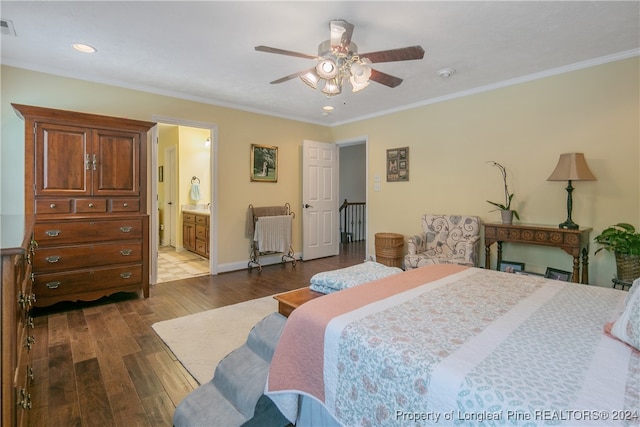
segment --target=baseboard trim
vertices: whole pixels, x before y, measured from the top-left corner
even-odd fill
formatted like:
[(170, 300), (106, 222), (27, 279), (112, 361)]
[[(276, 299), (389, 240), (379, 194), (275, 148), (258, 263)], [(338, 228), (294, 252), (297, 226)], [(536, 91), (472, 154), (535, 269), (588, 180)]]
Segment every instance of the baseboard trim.
[[(232, 263), (218, 264), (218, 273), (221, 273), (248, 269), (249, 260), (244, 261), (234, 262)], [(277, 254), (265, 255), (260, 257), (260, 263), (262, 266), (278, 264), (282, 263), (282, 252)], [(295, 252), (294, 256), (296, 260), (301, 260), (301, 254)]]

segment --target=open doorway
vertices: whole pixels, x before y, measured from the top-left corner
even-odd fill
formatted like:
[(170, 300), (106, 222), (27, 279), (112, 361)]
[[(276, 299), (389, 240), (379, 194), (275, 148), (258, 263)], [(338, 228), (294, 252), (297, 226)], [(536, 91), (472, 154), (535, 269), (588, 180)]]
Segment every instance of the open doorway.
[[(367, 167), (368, 163), (368, 146), (366, 137), (337, 142), (339, 149), (339, 167), (340, 227), (340, 252), (349, 252), (366, 250), (366, 239), (368, 227), (368, 213), (367, 206), (368, 196), (367, 191), (368, 171)], [(365, 259), (367, 254), (363, 253)]]
[(216, 129), (214, 125), (163, 118), (154, 118), (158, 125), (154, 128), (152, 156), (152, 195), (150, 254), (151, 259), (150, 272), (150, 280), (152, 284), (208, 274), (217, 274), (217, 203), (216, 156), (217, 150)]

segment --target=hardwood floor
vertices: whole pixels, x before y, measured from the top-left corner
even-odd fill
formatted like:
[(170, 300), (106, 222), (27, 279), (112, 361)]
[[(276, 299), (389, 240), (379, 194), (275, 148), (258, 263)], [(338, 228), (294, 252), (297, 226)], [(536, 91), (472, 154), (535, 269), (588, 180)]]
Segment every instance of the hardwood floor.
[(171, 426), (175, 406), (190, 392), (198, 386), (197, 382), (191, 377), (151, 328), (152, 323), (307, 286), (314, 273), (345, 267), (363, 262), (365, 255), (365, 242), (341, 244), (341, 255), (309, 261), (298, 261), (294, 270), (290, 264), (265, 266), (260, 274), (255, 268), (250, 272), (245, 270), (162, 283), (152, 286), (149, 299), (145, 299), (136, 294), (119, 294), (90, 303), (61, 303), (34, 311), (34, 333), (36, 340), (33, 350), (34, 383), (32, 390), (32, 405), (29, 426)]

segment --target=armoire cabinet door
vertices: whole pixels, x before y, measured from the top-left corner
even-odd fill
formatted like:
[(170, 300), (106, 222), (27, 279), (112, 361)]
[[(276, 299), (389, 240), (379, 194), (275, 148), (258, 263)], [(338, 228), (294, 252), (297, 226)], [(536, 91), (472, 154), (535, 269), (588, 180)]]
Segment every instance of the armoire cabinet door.
[(35, 145), (36, 154), (35, 181), (35, 196), (65, 196), (69, 195), (78, 196), (91, 195), (91, 183), (86, 172), (91, 160), (88, 156), (88, 149), (87, 145), (90, 141), (90, 130), (86, 128), (44, 123), (40, 123), (37, 127)]
[(93, 181), (93, 196), (119, 195), (126, 196), (138, 196), (140, 181), (139, 173), (140, 139), (139, 133), (132, 132), (97, 129), (94, 133), (94, 144), (92, 158), (94, 154), (96, 159), (95, 170), (93, 170), (94, 165), (92, 163)]
[(113, 195), (126, 196), (140, 196), (140, 173), (139, 169), (140, 149), (140, 134), (135, 132), (97, 129), (91, 130), (86, 128), (44, 123), (39, 123), (36, 138), (36, 196), (109, 196)]

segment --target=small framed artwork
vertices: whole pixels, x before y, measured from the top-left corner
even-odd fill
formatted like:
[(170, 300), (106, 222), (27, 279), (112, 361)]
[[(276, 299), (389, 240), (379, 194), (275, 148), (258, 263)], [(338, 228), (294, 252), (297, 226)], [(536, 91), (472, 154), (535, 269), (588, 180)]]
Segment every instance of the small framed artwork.
[(409, 147), (401, 147), (403, 148), (388, 149), (386, 161), (387, 179), (388, 182), (403, 181), (409, 181)]
[(565, 271), (549, 267), (547, 267), (545, 275), (545, 278), (549, 278), (555, 280), (565, 281), (567, 282), (571, 281), (572, 277), (572, 272)]
[(500, 262), (499, 267), (499, 271), (511, 273), (521, 272), (525, 270), (525, 264), (520, 262), (504, 261), (504, 260)]
[(252, 144), (250, 156), (251, 181), (274, 182), (277, 182), (278, 176), (278, 147), (272, 146)]

